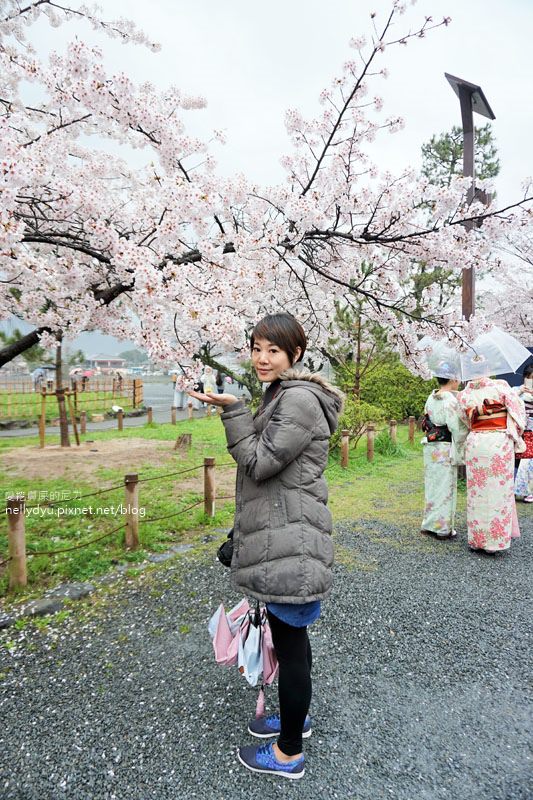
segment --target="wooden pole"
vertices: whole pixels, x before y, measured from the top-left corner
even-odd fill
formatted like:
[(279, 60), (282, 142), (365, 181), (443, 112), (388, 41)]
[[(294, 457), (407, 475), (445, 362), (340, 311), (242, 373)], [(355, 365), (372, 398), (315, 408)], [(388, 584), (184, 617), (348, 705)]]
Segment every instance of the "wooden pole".
[(118, 430), (121, 431), (123, 430), (123, 410), (119, 410), (117, 413), (117, 416)]
[(40, 448), (45, 448), (45, 437), (46, 415), (46, 387), (41, 387), (41, 412), (39, 422), (39, 430)]
[(206, 457), (204, 460), (204, 511), (207, 516), (214, 517), (215, 513), (215, 497), (216, 493), (215, 476), (215, 458), (211, 457)]
[(138, 474), (126, 474), (124, 479), (125, 485), (126, 524), (125, 533), (125, 547), (129, 550), (134, 550), (138, 548), (139, 544), (138, 522), (139, 518), (138, 497)]
[(148, 407), (147, 411), (148, 417), (147, 422), (148, 420), (148, 424), (152, 424), (153, 420), (153, 409), (152, 407)]
[(7, 499), (7, 505), (6, 510), (8, 518), (8, 543), (10, 560), (9, 563), (9, 589), (15, 589), (19, 587), (27, 586), (26, 548), (25, 535), (25, 501), (23, 497), (12, 497)]
[(414, 444), (414, 440), (415, 430), (416, 420), (415, 416), (409, 416), (409, 442), (410, 444)]
[(350, 440), (349, 435), (349, 430), (343, 429), (341, 435), (341, 464), (342, 468), (346, 469), (349, 464), (349, 444)]
[(80, 412), (80, 430), (82, 435), (86, 434), (87, 412), (84, 410)]
[(372, 462), (374, 458), (374, 449), (375, 427), (373, 424), (367, 424), (367, 461)]
[(176, 406), (172, 406), (171, 409), (171, 424), (176, 425), (176, 416), (177, 408)]
[(81, 445), (80, 444), (80, 440), (77, 426), (76, 419), (71, 397), (70, 392), (66, 392), (67, 401), (68, 403), (72, 426), (77, 446)]
[(193, 419), (193, 410), (192, 401), (189, 401), (188, 404), (188, 419), (191, 420)]
[(391, 419), (389, 425), (389, 432), (391, 440), (394, 444), (397, 444), (397, 420), (393, 419)]
[[(475, 134), (473, 118), (473, 106), (471, 93), (467, 87), (459, 84), (459, 97), (461, 110), (463, 133), (463, 176), (471, 178), (472, 182), (467, 194), (467, 203), (470, 204), (474, 198), (475, 190)], [(462, 268), (462, 313), (467, 322), (475, 311), (475, 274), (473, 268)], [(469, 221), (465, 226), (467, 230), (473, 230), (473, 222)]]

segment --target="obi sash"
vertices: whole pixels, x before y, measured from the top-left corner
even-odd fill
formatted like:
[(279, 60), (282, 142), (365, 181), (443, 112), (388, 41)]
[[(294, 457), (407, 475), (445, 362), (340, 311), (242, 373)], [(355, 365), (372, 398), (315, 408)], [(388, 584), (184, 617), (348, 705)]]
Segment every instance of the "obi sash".
[(481, 430), (495, 430), (506, 429), (507, 425), (507, 412), (506, 408), (503, 404), (496, 402), (492, 402), (485, 400), (483, 404), (483, 409), (484, 413), (481, 416), (476, 409), (472, 414), (471, 425), (472, 430), (480, 431)]
[(472, 420), (471, 430), (475, 431), (486, 430), (505, 430), (507, 427), (507, 414), (502, 414), (501, 416), (483, 417), (478, 417)]

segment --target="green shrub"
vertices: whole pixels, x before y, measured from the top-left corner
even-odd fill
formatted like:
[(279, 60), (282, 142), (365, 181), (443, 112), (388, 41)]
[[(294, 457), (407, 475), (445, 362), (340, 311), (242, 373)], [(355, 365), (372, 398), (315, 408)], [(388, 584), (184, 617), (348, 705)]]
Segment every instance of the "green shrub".
[(330, 439), (330, 446), (332, 449), (340, 445), (341, 433), (343, 429), (349, 430), (351, 443), (354, 449), (365, 430), (367, 423), (371, 422), (376, 423), (384, 421), (386, 417), (386, 413), (382, 409), (368, 403), (347, 396), (343, 413), (340, 417), (337, 430)]
[(406, 455), (405, 449), (400, 445), (393, 442), (389, 433), (387, 430), (382, 430), (375, 439), (374, 444), (374, 450), (381, 455), (391, 457), (402, 457)]
[(400, 421), (412, 415), (417, 417), (421, 415), (426, 400), (430, 392), (438, 386), (435, 380), (426, 381), (419, 377), (414, 375), (401, 363), (397, 357), (393, 357), (385, 362), (366, 373), (361, 382), (360, 398), (363, 402), (377, 406), (385, 411), (388, 419), (396, 419)]

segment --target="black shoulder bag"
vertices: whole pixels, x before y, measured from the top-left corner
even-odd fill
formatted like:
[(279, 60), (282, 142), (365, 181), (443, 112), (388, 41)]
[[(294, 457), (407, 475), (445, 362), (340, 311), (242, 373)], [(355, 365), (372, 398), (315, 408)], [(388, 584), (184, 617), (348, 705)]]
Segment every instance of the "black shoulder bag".
[(228, 534), (226, 541), (218, 548), (217, 553), (217, 558), (223, 566), (227, 567), (231, 567), (231, 563), (234, 549), (233, 537), (234, 533), (233, 527)]

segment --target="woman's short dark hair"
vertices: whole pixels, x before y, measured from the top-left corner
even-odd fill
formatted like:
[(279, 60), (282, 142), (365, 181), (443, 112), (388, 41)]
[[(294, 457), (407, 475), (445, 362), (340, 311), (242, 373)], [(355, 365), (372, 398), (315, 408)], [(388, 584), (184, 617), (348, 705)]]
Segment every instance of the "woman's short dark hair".
[(438, 382), (440, 386), (443, 386), (450, 382), (452, 380), (456, 380), (453, 378), (439, 377), (435, 377)]
[(523, 375), (524, 379), (529, 378), (533, 375), (533, 362), (529, 362), (523, 369)]
[[(307, 346), (307, 339), (303, 328), (297, 320), (289, 313), (283, 312), (281, 313), (267, 315), (256, 324), (251, 334), (250, 346), (252, 350), (256, 339), (265, 339), (276, 345), (288, 355), (291, 364), (302, 360)], [(302, 349), (300, 355), (296, 359), (296, 353), (298, 348)]]

